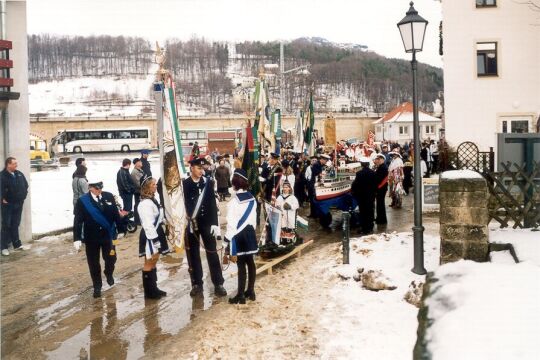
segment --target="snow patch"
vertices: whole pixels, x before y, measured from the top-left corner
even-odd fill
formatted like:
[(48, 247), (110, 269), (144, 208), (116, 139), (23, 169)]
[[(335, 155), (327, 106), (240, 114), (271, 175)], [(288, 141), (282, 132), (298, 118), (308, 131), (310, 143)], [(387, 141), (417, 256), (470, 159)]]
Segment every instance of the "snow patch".
[(449, 170), (451, 171), (446, 171), (442, 173), (441, 178), (446, 179), (483, 179), (483, 177), (477, 172), (470, 170)]

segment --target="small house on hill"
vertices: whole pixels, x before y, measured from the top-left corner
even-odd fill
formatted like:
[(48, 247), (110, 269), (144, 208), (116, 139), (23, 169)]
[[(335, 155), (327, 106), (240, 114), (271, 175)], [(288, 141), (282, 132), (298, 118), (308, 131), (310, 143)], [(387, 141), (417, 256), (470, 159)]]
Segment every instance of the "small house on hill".
[[(375, 135), (376, 141), (390, 140), (401, 144), (412, 141), (413, 137), (413, 105), (409, 102), (404, 102), (396, 107), (379, 119), (374, 122), (375, 130)], [(419, 109), (420, 139), (425, 140), (429, 139), (439, 141), (439, 131), (442, 127), (442, 123), (441, 119), (433, 116)]]

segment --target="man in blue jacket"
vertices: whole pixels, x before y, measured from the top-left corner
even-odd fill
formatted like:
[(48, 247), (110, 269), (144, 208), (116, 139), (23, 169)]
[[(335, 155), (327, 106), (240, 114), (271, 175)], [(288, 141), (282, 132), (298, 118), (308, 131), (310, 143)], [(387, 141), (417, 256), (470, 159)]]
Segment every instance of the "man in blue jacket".
[(11, 243), (15, 250), (27, 250), (22, 245), (19, 235), (19, 227), (21, 220), (23, 205), (28, 193), (28, 183), (23, 173), (17, 170), (18, 163), (14, 157), (8, 157), (5, 161), (5, 167), (0, 174), (1, 194), (1, 213), (2, 217), (1, 232), (1, 251), (2, 255), (7, 256), (10, 254), (8, 248)]

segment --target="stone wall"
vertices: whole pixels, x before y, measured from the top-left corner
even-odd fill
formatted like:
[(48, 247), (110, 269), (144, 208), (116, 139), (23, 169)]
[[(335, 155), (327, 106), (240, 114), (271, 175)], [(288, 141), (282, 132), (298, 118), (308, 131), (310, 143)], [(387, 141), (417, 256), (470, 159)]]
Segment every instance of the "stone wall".
[(488, 224), (489, 220), (487, 204), (488, 195), (487, 184), (484, 178), (474, 171), (465, 170), (463, 171), (447, 171), (441, 175), (439, 192), (441, 253), (440, 260), (441, 264), (464, 259), (482, 262), (488, 260)]

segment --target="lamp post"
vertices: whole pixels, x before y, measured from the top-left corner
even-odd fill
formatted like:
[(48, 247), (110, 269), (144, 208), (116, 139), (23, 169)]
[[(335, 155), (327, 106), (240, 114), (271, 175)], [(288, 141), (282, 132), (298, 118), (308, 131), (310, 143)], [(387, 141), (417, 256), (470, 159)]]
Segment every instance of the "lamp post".
[(414, 265), (411, 271), (417, 274), (426, 274), (426, 270), (424, 266), (423, 234), (424, 230), (422, 223), (422, 187), (420, 157), (420, 131), (418, 113), (417, 84), (417, 67), (416, 52), (422, 51), (426, 27), (428, 22), (420, 16), (413, 6), (413, 2), (411, 0), (410, 7), (405, 16), (397, 25), (399, 29), (406, 53), (412, 53), (412, 59), (411, 64), (413, 79), (413, 125), (414, 147), (414, 225), (412, 229), (414, 237)]

